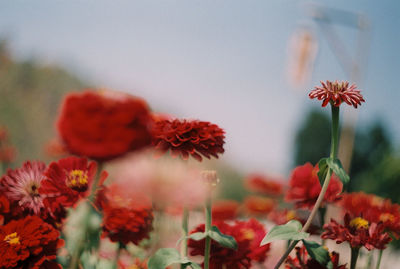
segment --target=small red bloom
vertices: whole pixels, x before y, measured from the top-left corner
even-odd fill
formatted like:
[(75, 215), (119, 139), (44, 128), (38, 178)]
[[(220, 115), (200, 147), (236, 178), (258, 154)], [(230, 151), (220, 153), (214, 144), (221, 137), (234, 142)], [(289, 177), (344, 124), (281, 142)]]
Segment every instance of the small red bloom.
[(96, 174), (97, 166), (95, 162), (91, 161), (89, 162), (87, 158), (71, 157), (67, 157), (51, 163), (45, 173), (46, 178), (42, 182), (39, 191), (46, 196), (46, 201), (51, 208), (58, 208), (59, 206), (68, 207), (74, 206), (80, 198), (87, 196), (88, 190)]
[(148, 269), (147, 262), (147, 260), (141, 261), (141, 260), (137, 258), (132, 262), (134, 263), (127, 264), (127, 263), (120, 260), (118, 263), (118, 268), (121, 269)]
[(157, 149), (163, 152), (170, 150), (173, 156), (180, 156), (184, 159), (188, 159), (190, 155), (199, 161), (203, 160), (202, 159), (201, 155), (207, 158), (213, 157), (218, 158), (218, 154), (224, 153), (223, 143), (224, 145), (224, 131), (216, 125), (209, 122), (182, 120), (177, 119), (173, 120), (160, 120), (155, 123), (153, 134), (153, 143)]
[[(312, 208), (316, 201), (321, 190), (321, 186), (317, 175), (318, 169), (318, 164), (314, 167), (309, 163), (304, 164), (306, 165), (296, 167), (293, 171), (290, 178), (289, 185), (289, 189), (285, 197), (286, 201), (294, 201), (297, 208)], [(324, 202), (333, 202), (339, 200), (343, 185), (341, 181), (334, 175), (332, 175), (327, 191), (324, 197)]]
[[(216, 242), (212, 241), (211, 246), (210, 269), (221, 269), (225, 268), (236, 269), (250, 268), (252, 261), (263, 262), (266, 258), (267, 253), (270, 247), (269, 244), (260, 247), (261, 242), (266, 233), (263, 225), (253, 218), (248, 221), (236, 221), (232, 226), (224, 222), (218, 222), (214, 223), (223, 234), (229, 235), (234, 237), (238, 245), (238, 249), (236, 250), (225, 248), (221, 246)], [(189, 240), (189, 247), (191, 247), (191, 255), (204, 255), (205, 240), (197, 241)], [(204, 224), (201, 224), (190, 233), (200, 232), (204, 232)]]
[(127, 94), (119, 93), (113, 93), (108, 91), (96, 92), (88, 90), (82, 93), (74, 93), (70, 94), (65, 98), (57, 124), (59, 132), (67, 148), (71, 153), (102, 161), (112, 159), (120, 156), (130, 151), (143, 148), (151, 143), (151, 135), (149, 130), (152, 120), (147, 104), (141, 99), (133, 97)]
[(56, 259), (57, 249), (62, 246), (64, 242), (58, 238), (60, 233), (50, 225), (44, 222), (38, 216), (30, 216), (12, 222), (0, 227), (0, 268), (8, 269), (15, 268), (39, 269), (40, 268), (63, 268), (53, 261)]
[(387, 244), (391, 241), (390, 237), (384, 230), (384, 226), (380, 223), (369, 223), (365, 218), (358, 217), (351, 219), (350, 215), (346, 214), (344, 218), (344, 225), (339, 224), (339, 223), (332, 219), (330, 223), (324, 225), (325, 232), (321, 236), (322, 238), (336, 240), (336, 243), (339, 244), (346, 241), (350, 244), (352, 248), (358, 248), (363, 246), (369, 250), (375, 249), (385, 249)]
[(262, 175), (256, 174), (252, 175), (251, 175), (245, 180), (246, 184), (246, 188), (250, 190), (251, 191), (260, 193), (268, 195), (274, 195), (278, 196), (282, 194), (283, 192), (283, 188), (282, 183), (276, 180), (268, 178)]
[(126, 245), (130, 242), (137, 244), (142, 240), (149, 237), (149, 234), (152, 230), (153, 213), (150, 200), (145, 197), (135, 196), (130, 195), (126, 190), (126, 186), (118, 185), (114, 183), (108, 187), (103, 186), (98, 195), (97, 199), (97, 203), (103, 211), (103, 221), (102, 228), (104, 237), (109, 237), (112, 242), (121, 242)]
[(356, 109), (358, 105), (361, 105), (361, 102), (365, 102), (359, 90), (356, 89), (357, 86), (353, 84), (353, 85), (349, 86), (349, 82), (343, 82), (334, 81), (336, 82), (326, 81), (326, 84), (321, 81), (322, 87), (317, 86), (310, 92), (309, 96), (311, 99), (316, 98), (319, 100), (323, 100), (322, 106), (325, 107), (330, 101), (334, 106), (339, 107), (343, 101), (349, 105), (353, 105)]
[(266, 197), (256, 196), (248, 196), (244, 201), (244, 205), (246, 212), (250, 215), (252, 215), (262, 217), (262, 216), (266, 217), (268, 213), (272, 211), (275, 208), (276, 204), (274, 200), (270, 198)]
[(214, 202), (212, 206), (212, 218), (215, 220), (223, 221), (224, 220), (231, 220), (236, 218), (238, 214), (240, 204), (236, 201), (232, 200), (220, 200), (215, 202)]

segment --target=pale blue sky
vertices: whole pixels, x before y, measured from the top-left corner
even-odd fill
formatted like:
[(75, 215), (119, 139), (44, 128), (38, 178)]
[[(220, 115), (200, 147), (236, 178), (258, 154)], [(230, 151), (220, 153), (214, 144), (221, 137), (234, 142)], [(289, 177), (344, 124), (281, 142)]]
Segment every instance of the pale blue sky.
[[(293, 88), (287, 81), (287, 42), (299, 24), (313, 25), (305, 11), (307, 2), (290, 0), (258, 1), (228, 0), (200, 1), (179, 0), (113, 1), (98, 0), (76, 1), (0, 1), (0, 36), (9, 37), (14, 54), (20, 57), (33, 57), (46, 63), (57, 63), (99, 85), (128, 91), (145, 98), (153, 108), (183, 117), (196, 118), (217, 123), (227, 131), (226, 155), (222, 158), (245, 171), (257, 171), (287, 174), (291, 165), (294, 133), (310, 106), (319, 106), (318, 102), (309, 100), (306, 93), (321, 80), (347, 79), (327, 45), (327, 41), (318, 31), (319, 51), (311, 81), (301, 90)], [(359, 127), (378, 117), (383, 119), (388, 124), (396, 141), (400, 140), (399, 108), (398, 101), (400, 97), (397, 80), (400, 74), (400, 1), (355, 0), (351, 1), (319, 1), (329, 7), (365, 13), (372, 23), (372, 39), (366, 79), (362, 86), (366, 101), (359, 110)], [(337, 31), (349, 47), (354, 47), (354, 32), (340, 26)]]

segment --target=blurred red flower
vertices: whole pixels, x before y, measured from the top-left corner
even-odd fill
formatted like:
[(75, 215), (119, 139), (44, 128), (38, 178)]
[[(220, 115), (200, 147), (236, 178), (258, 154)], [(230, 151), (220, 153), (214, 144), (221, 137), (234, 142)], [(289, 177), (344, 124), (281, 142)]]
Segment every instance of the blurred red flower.
[(218, 154), (224, 153), (223, 145), (225, 136), (224, 135), (225, 132), (218, 126), (209, 122), (182, 120), (177, 119), (173, 120), (162, 120), (156, 121), (153, 131), (153, 143), (157, 150), (164, 153), (170, 149), (173, 156), (181, 156), (184, 160), (188, 159), (190, 155), (200, 162), (202, 159), (201, 155), (207, 158), (213, 157), (218, 158)]
[(149, 234), (152, 230), (153, 213), (152, 208), (151, 201), (143, 196), (138, 195), (133, 196), (126, 190), (126, 186), (113, 183), (112, 185), (102, 187), (98, 194), (96, 204), (102, 209), (103, 215), (103, 221), (102, 226), (103, 232), (102, 236), (107, 237), (113, 242), (120, 242), (124, 244), (131, 242), (137, 245), (142, 239), (149, 238)]
[(148, 269), (147, 262), (147, 260), (141, 261), (141, 260), (137, 258), (135, 259), (134, 259), (133, 263), (127, 263), (123, 261), (119, 260), (118, 263), (118, 268), (121, 269)]
[[(321, 186), (317, 175), (318, 169), (318, 164), (314, 167), (309, 163), (304, 164), (306, 165), (299, 166), (295, 168), (292, 172), (289, 183), (289, 188), (286, 194), (285, 200), (290, 202), (294, 202), (297, 208), (307, 208), (311, 209), (315, 203), (321, 190)], [(333, 174), (329, 183), (327, 191), (324, 197), (324, 202), (334, 202), (340, 199), (340, 194), (342, 191), (343, 185), (341, 181)]]
[(270, 198), (266, 197), (256, 196), (249, 196), (247, 197), (246, 197), (243, 203), (246, 211), (248, 215), (252, 215), (261, 217), (262, 216), (266, 217), (268, 213), (272, 211), (275, 208), (276, 204), (274, 200)]
[(39, 269), (40, 268), (63, 268), (53, 260), (56, 260), (57, 249), (63, 245), (63, 240), (59, 239), (59, 232), (50, 225), (44, 222), (38, 216), (30, 216), (12, 222), (0, 227), (0, 258), (0, 268), (8, 269), (15, 268)]
[(283, 188), (282, 183), (274, 179), (269, 178), (259, 174), (254, 174), (249, 176), (249, 177), (245, 179), (246, 187), (248, 190), (268, 195), (274, 195), (278, 196), (282, 194), (283, 192)]
[(346, 241), (350, 244), (352, 248), (358, 248), (363, 246), (369, 250), (375, 249), (385, 249), (387, 244), (391, 241), (390, 237), (384, 230), (384, 226), (380, 223), (370, 223), (365, 219), (361, 217), (357, 217), (352, 219), (349, 214), (346, 214), (344, 218), (344, 225), (340, 224), (332, 218), (330, 223), (324, 225), (325, 232), (320, 236), (325, 239), (329, 239), (336, 240), (336, 243), (339, 244)]
[(326, 84), (321, 81), (322, 87), (317, 86), (310, 92), (309, 96), (311, 99), (316, 98), (319, 100), (323, 100), (322, 107), (326, 106), (330, 101), (334, 106), (338, 107), (343, 101), (349, 105), (353, 105), (356, 109), (358, 105), (361, 105), (361, 102), (365, 102), (359, 90), (356, 89), (357, 86), (353, 84), (353, 85), (349, 86), (349, 82), (341, 81), (343, 82), (334, 81), (336, 82), (326, 81)]
[[(270, 248), (269, 244), (260, 247), (260, 244), (266, 233), (266, 231), (261, 223), (254, 219), (251, 219), (247, 221), (236, 221), (234, 224), (230, 225), (224, 222), (215, 222), (214, 225), (216, 225), (223, 234), (229, 235), (234, 237), (238, 245), (237, 250), (225, 248), (221, 246), (213, 240), (211, 244), (210, 265), (210, 269), (224, 269), (222, 268), (237, 269), (250, 268), (253, 261), (262, 262), (266, 259), (266, 255)], [(190, 239), (188, 243), (191, 248), (190, 255), (204, 255), (205, 240), (197, 241)], [(204, 232), (205, 226), (202, 224), (195, 228), (191, 233), (200, 232)]]
[(218, 200), (220, 201), (215, 201), (212, 206), (212, 216), (213, 220), (219, 221), (228, 220), (232, 220), (236, 218), (238, 214), (240, 204), (236, 201), (232, 200)]
[(108, 91), (94, 91), (88, 90), (82, 93), (72, 93), (66, 96), (63, 103), (57, 125), (60, 135), (69, 151), (74, 154), (87, 157), (101, 161), (109, 160), (120, 156), (129, 151), (140, 149), (150, 144), (151, 140), (150, 127), (152, 119), (149, 109), (144, 100), (126, 94)]

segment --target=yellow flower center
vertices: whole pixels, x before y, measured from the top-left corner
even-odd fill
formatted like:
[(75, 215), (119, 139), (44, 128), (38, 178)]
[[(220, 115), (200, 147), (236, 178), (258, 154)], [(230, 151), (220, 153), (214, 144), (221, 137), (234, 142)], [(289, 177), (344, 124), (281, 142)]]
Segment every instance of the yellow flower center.
[(369, 225), (369, 222), (366, 220), (360, 217), (359, 217), (352, 219), (350, 223), (350, 226), (357, 229), (364, 228), (364, 229), (368, 229)]
[(385, 213), (381, 214), (379, 218), (380, 220), (380, 221), (384, 222), (388, 221), (393, 222), (395, 218), (394, 215), (393, 215), (389, 213)]
[(130, 266), (129, 265), (128, 269), (140, 269), (139, 266), (138, 266), (135, 264)]
[(5, 241), (11, 245), (20, 244), (19, 238), (16, 232), (15, 232), (13, 233), (12, 233), (4, 237), (4, 241)]
[(296, 215), (295, 211), (293, 210), (291, 210), (287, 212), (286, 217), (288, 221), (291, 220), (295, 219)]
[(251, 229), (243, 229), (241, 230), (242, 234), (242, 239), (253, 240), (255, 238), (255, 234), (253, 230)]
[(88, 178), (87, 171), (79, 170), (75, 169), (77, 170), (74, 170), (70, 171), (69, 176), (68, 174), (67, 186), (73, 189), (79, 189), (77, 190), (85, 189), (87, 188), (88, 180)]

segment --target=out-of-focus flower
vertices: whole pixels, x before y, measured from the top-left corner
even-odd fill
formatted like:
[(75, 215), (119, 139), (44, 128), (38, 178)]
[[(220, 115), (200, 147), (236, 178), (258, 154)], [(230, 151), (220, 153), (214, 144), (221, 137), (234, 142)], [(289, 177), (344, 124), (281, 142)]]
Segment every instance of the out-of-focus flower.
[[(299, 166), (295, 168), (292, 172), (289, 183), (289, 189), (286, 195), (285, 200), (291, 202), (295, 202), (295, 206), (298, 208), (312, 208), (316, 201), (318, 197), (321, 190), (321, 186), (317, 175), (318, 169), (318, 164), (314, 167), (309, 163), (304, 164), (306, 165)], [(343, 185), (341, 181), (333, 174), (329, 183), (328, 188), (324, 197), (324, 202), (334, 202), (340, 199), (340, 194), (342, 191)]]
[(218, 200), (220, 201), (215, 201), (212, 206), (212, 219), (218, 221), (228, 220), (232, 220), (236, 218), (238, 214), (240, 204), (236, 201), (232, 200)]
[(137, 258), (135, 259), (134, 259), (133, 263), (127, 263), (123, 261), (120, 260), (118, 263), (118, 268), (121, 269), (148, 269), (147, 262), (147, 260), (141, 261), (141, 260)]
[[(286, 269), (326, 269), (328, 268), (320, 264), (315, 260), (308, 256), (307, 250), (306, 249), (304, 245), (301, 247), (297, 247), (295, 248), (296, 252), (296, 256), (294, 257), (289, 256), (285, 262), (286, 264)], [(331, 269), (346, 269), (346, 265), (339, 265), (339, 254), (335, 252), (331, 252), (333, 253), (330, 253), (330, 257), (332, 265)]]
[[(278, 225), (282, 225), (285, 224), (291, 220), (296, 220), (300, 222), (304, 225), (306, 222), (306, 216), (304, 216), (300, 214), (295, 210), (283, 209), (285, 210), (275, 210), (271, 211), (268, 215), (268, 219), (272, 221)], [(319, 234), (320, 232), (320, 227), (314, 224), (311, 224), (307, 231), (308, 233), (313, 234)]]
[(63, 245), (64, 241), (59, 239), (59, 232), (50, 225), (44, 222), (38, 216), (30, 216), (12, 222), (0, 227), (0, 268), (8, 269), (15, 268), (37, 268), (63, 268), (53, 260), (56, 260), (57, 249)]
[[(237, 250), (229, 249), (223, 247), (213, 240), (211, 244), (210, 265), (210, 269), (220, 269), (227, 268), (234, 269), (251, 268), (252, 261), (263, 262), (266, 258), (267, 253), (270, 247), (269, 244), (260, 247), (261, 242), (266, 233), (263, 225), (253, 218), (247, 221), (236, 221), (234, 224), (230, 225), (224, 222), (218, 222), (214, 223), (219, 229), (223, 233), (234, 237), (238, 245)], [(191, 255), (204, 255), (205, 241), (206, 240), (196, 241), (190, 239), (189, 242), (190, 251)], [(195, 228), (191, 233), (200, 232), (204, 232), (205, 225), (203, 224)]]
[(218, 126), (209, 122), (199, 121), (195, 120), (193, 121), (176, 119), (174, 120), (160, 120), (156, 122), (153, 131), (153, 144), (155, 145), (156, 149), (163, 153), (171, 149), (172, 156), (181, 156), (184, 160), (188, 159), (190, 155), (199, 161), (203, 160), (202, 159), (201, 155), (207, 158), (213, 157), (218, 158), (218, 154), (224, 153), (224, 149), (223, 147), (225, 136), (225, 132)]
[(10, 145), (8, 137), (8, 132), (6, 128), (1, 126), (0, 127), (0, 163), (10, 163), (14, 161), (16, 156), (17, 151), (16, 150), (12, 145)]
[(245, 198), (244, 202), (244, 206), (246, 211), (248, 215), (262, 216), (266, 217), (268, 213), (272, 211), (276, 205), (275, 201), (272, 199), (267, 197), (255, 196), (249, 196)]
[(387, 244), (391, 241), (390, 237), (384, 230), (384, 226), (380, 223), (370, 223), (365, 219), (361, 217), (357, 217), (352, 219), (349, 214), (346, 214), (344, 218), (344, 225), (340, 224), (332, 218), (330, 223), (324, 225), (325, 232), (320, 236), (325, 239), (329, 239), (336, 240), (336, 243), (339, 244), (346, 241), (350, 244), (352, 248), (358, 248), (364, 246), (366, 249), (371, 250), (375, 248), (378, 249), (385, 249)]
[(151, 201), (146, 197), (139, 194), (139, 192), (132, 193), (130, 187), (119, 183), (114, 183), (109, 186), (102, 186), (102, 187), (98, 194), (96, 203), (98, 204), (103, 213), (103, 221), (102, 226), (103, 232), (103, 236), (110, 238), (111, 241), (126, 244), (130, 242), (137, 244), (142, 240), (149, 237), (149, 234), (153, 228), (152, 226), (153, 216)]
[(154, 159), (151, 152), (143, 152), (130, 155), (125, 158), (120, 160), (114, 165), (115, 171), (113, 177), (126, 186), (132, 186), (136, 192), (150, 196), (157, 209), (162, 209), (169, 206), (176, 207), (184, 207), (193, 208), (204, 203), (208, 188), (201, 176), (201, 172), (199, 168), (194, 165), (188, 163), (184, 163), (182, 160), (169, 158), (169, 157)]
[(321, 81), (322, 86), (320, 87), (317, 86), (310, 92), (309, 96), (311, 99), (316, 98), (319, 100), (323, 100), (322, 107), (326, 106), (330, 101), (334, 106), (339, 107), (342, 102), (344, 102), (357, 108), (358, 105), (361, 105), (361, 102), (365, 102), (365, 101), (359, 90), (356, 89), (357, 86), (354, 84), (349, 87), (349, 82), (341, 81), (343, 82), (334, 81), (336, 82), (326, 81), (326, 83)]
[(40, 193), (45, 195), (46, 199), (45, 199), (49, 206), (54, 209), (60, 206), (67, 207), (73, 207), (78, 201), (80, 199), (87, 196), (88, 190), (96, 174), (97, 166), (93, 160), (89, 162), (87, 158), (83, 157), (67, 157), (51, 163), (45, 173), (46, 178), (41, 182)]
[(8, 213), (9, 213), (10, 209), (10, 204), (6, 196), (2, 193), (0, 193), (0, 225), (3, 225), (4, 215)]
[(283, 192), (283, 188), (282, 183), (281, 183), (277, 180), (269, 178), (259, 174), (254, 174), (245, 179), (246, 187), (248, 190), (259, 193), (269, 195), (273, 195), (278, 196), (282, 194)]
[(375, 195), (371, 194), (367, 194), (362, 192), (357, 192), (353, 193), (347, 193), (343, 195), (343, 200), (339, 202), (345, 212), (349, 213), (352, 218), (360, 217), (361, 216), (368, 221), (377, 223), (381, 222), (384, 227), (385, 231), (389, 232), (397, 238), (400, 238), (400, 205), (394, 204), (388, 199), (384, 199)]
[(140, 149), (150, 144), (151, 140), (150, 128), (152, 120), (150, 112), (145, 101), (126, 94), (109, 91), (93, 91), (89, 90), (82, 93), (72, 93), (65, 97), (57, 124), (60, 135), (64, 142), (67, 148), (71, 153), (101, 161), (108, 160), (118, 157), (130, 151)]
[(56, 138), (53, 138), (46, 143), (44, 149), (45, 153), (49, 156), (55, 158), (66, 157), (64, 156), (68, 155), (68, 150), (63, 142)]

